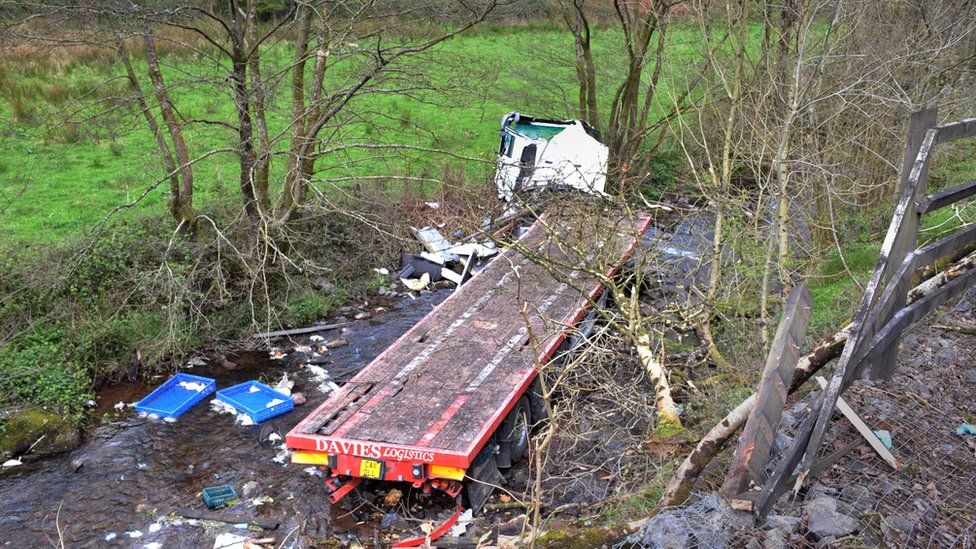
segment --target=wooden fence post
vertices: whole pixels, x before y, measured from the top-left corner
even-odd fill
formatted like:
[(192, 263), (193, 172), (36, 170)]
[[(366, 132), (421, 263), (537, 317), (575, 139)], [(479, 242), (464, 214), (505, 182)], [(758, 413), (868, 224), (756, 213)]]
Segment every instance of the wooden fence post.
[(792, 289), (787, 301), (772, 346), (768, 355), (757, 394), (757, 404), (747, 420), (726, 479), (721, 489), (721, 494), (728, 499), (734, 499), (762, 481), (765, 467), (769, 459), (776, 431), (779, 425), (796, 364), (800, 356), (800, 347), (811, 315), (812, 297), (804, 283)]

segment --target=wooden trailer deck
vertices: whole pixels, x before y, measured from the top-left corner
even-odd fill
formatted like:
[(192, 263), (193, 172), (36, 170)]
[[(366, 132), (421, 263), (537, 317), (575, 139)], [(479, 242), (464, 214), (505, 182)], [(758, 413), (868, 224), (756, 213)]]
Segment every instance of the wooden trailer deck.
[[(542, 216), (522, 237), (432, 311), (298, 425), (286, 436), (289, 448), (375, 458), (432, 463), (466, 469), (536, 375), (535, 362), (544, 363), (566, 337), (566, 332), (582, 317), (590, 302), (584, 294), (594, 297), (603, 289), (586, 270), (598, 269), (612, 275), (638, 242), (650, 219), (644, 213), (631, 219), (607, 218), (605, 214), (588, 220), (577, 217), (561, 222), (553, 216)], [(538, 260), (539, 256), (548, 258), (544, 266)]]

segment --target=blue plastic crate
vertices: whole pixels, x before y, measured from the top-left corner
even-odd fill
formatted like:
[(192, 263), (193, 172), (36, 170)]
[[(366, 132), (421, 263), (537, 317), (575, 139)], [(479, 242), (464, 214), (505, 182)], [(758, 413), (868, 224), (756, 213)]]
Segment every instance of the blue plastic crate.
[(218, 486), (207, 487), (202, 490), (202, 498), (209, 509), (215, 509), (237, 498), (236, 492), (231, 485), (220, 485)]
[(255, 423), (292, 411), (294, 407), (294, 403), (291, 397), (273, 389), (265, 384), (255, 381), (249, 381), (217, 392), (217, 399), (227, 403), (249, 416)]
[[(216, 383), (214, 379), (182, 373), (178, 373), (141, 400), (135, 406), (136, 410), (149, 414), (155, 414), (161, 417), (177, 417), (214, 392), (216, 388)], [(184, 382), (202, 384), (204, 388), (198, 391), (188, 389), (179, 384)]]

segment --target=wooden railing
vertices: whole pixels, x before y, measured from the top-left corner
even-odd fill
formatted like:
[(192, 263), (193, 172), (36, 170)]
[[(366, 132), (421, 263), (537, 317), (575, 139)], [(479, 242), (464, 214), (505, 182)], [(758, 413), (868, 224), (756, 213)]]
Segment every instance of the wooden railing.
[(909, 303), (908, 295), (914, 277), (923, 269), (948, 256), (958, 256), (971, 250), (976, 243), (976, 225), (968, 225), (933, 243), (918, 247), (922, 215), (948, 206), (976, 194), (976, 180), (933, 194), (926, 194), (929, 169), (937, 146), (956, 140), (976, 136), (976, 119), (967, 119), (939, 126), (935, 125), (937, 110), (929, 109), (912, 114), (899, 182), (899, 199), (878, 259), (853, 322), (853, 329), (827, 387), (812, 404), (813, 409), (800, 426), (792, 444), (785, 452), (769, 480), (760, 491), (753, 508), (761, 516), (767, 514), (776, 500), (792, 486), (798, 488), (811, 473), (822, 469), (824, 460), (817, 460), (825, 430), (841, 394), (866, 370), (876, 379), (887, 379), (894, 373), (901, 336), (905, 329), (921, 319), (936, 307), (961, 293), (976, 280), (976, 267), (954, 273), (955, 277), (931, 293)]

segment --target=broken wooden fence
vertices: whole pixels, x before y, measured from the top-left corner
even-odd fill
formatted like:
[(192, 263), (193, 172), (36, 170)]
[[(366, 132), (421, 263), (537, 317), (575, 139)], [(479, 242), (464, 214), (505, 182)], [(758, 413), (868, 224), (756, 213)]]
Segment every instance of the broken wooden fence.
[(763, 371), (757, 395), (757, 403), (755, 409), (746, 422), (721, 492), (727, 499), (736, 500), (762, 481), (762, 476), (769, 459), (775, 437), (793, 378), (794, 369), (800, 357), (800, 349), (811, 312), (812, 298), (805, 284), (794, 288), (789, 296)]
[(933, 194), (926, 194), (929, 168), (937, 146), (959, 139), (976, 136), (976, 118), (936, 126), (936, 109), (928, 109), (912, 114), (900, 176), (898, 202), (877, 262), (852, 325), (852, 331), (827, 387), (811, 405), (812, 410), (801, 424), (791, 446), (787, 448), (772, 475), (755, 499), (754, 512), (765, 517), (776, 500), (792, 486), (798, 489), (807, 478), (818, 473), (834, 455), (818, 460), (823, 437), (840, 395), (867, 369), (873, 378), (888, 379), (894, 372), (902, 332), (949, 299), (958, 295), (976, 279), (976, 267), (965, 270), (939, 289), (909, 305), (908, 294), (913, 277), (922, 269), (945, 257), (967, 249), (976, 243), (976, 226), (970, 225), (949, 236), (919, 248), (918, 241), (922, 215), (950, 205), (976, 194), (976, 180)]

